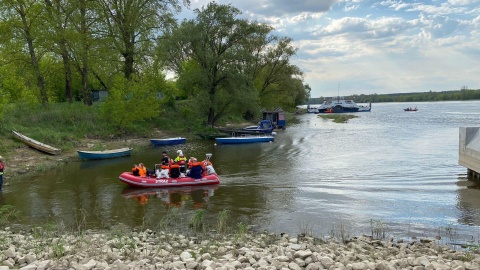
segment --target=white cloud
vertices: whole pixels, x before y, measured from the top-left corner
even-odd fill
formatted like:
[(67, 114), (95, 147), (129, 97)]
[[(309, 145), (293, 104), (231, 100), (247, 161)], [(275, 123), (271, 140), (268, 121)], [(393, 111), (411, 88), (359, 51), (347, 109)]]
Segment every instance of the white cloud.
[(480, 2), (479, 0), (449, 0), (448, 3), (450, 3), (452, 5), (456, 5), (461, 6), (474, 4)]
[[(439, 91), (458, 89), (464, 84), (472, 88), (480, 88), (479, 64), (480, 54), (480, 13), (479, 0), (437, 0), (430, 2), (418, 2), (399, 0), (387, 0), (373, 3), (369, 1), (355, 0), (322, 1), (314, 0), (299, 1), (283, 0), (245, 0), (232, 5), (238, 8), (249, 18), (265, 22), (275, 27), (278, 34), (292, 37), (299, 50), (293, 62), (301, 68), (305, 75), (305, 82), (312, 86), (312, 97), (336, 95), (339, 83), (345, 95), (394, 92)], [(194, 0), (191, 5), (198, 7), (209, 2), (205, 0)], [(220, 0), (216, 3), (229, 4), (227, 0)]]

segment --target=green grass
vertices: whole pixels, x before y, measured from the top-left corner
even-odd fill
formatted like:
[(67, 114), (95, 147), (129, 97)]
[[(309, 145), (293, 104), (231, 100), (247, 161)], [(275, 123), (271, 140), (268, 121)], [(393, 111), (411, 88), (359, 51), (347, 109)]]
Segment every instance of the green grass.
[(229, 216), (228, 210), (224, 209), (219, 213), (217, 227), (217, 232), (220, 233), (226, 233), (227, 229), (227, 223)]
[(2, 225), (2, 226), (7, 224), (18, 217), (19, 211), (15, 209), (15, 207), (11, 205), (3, 205), (1, 206), (0, 207), (0, 225)]
[(349, 120), (353, 118), (357, 118), (358, 116), (346, 114), (326, 114), (324, 115), (318, 115), (318, 117), (320, 117), (324, 119), (330, 119), (334, 121), (332, 122), (339, 123), (345, 123)]
[[(96, 103), (90, 107), (79, 102), (71, 103), (51, 103), (46, 106), (39, 104), (10, 104), (3, 117), (0, 121), (0, 153), (8, 156), (8, 152), (13, 153), (22, 143), (12, 137), (11, 131), (16, 130), (33, 139), (66, 151), (77, 149), (82, 141), (94, 139), (108, 141), (129, 138), (143, 138), (150, 137), (154, 130), (160, 130), (166, 134), (188, 136), (193, 136), (197, 133), (211, 133), (216, 130), (206, 125), (206, 116), (192, 109), (192, 104), (186, 101), (179, 101), (174, 104), (162, 104), (160, 113), (156, 116), (126, 124), (121, 129), (111, 121), (112, 115), (107, 116), (102, 108), (102, 103)], [(218, 121), (217, 125), (221, 126), (227, 123), (245, 123), (244, 119), (239, 115), (226, 115)], [(287, 121), (294, 121), (293, 114), (286, 113)]]

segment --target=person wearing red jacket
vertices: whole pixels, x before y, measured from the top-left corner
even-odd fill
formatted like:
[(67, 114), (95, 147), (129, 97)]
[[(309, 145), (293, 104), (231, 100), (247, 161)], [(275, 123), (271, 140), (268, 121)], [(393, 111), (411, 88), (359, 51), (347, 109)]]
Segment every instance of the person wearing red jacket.
[(4, 157), (0, 156), (0, 193), (2, 190), (3, 182), (4, 166), (3, 162), (3, 158)]

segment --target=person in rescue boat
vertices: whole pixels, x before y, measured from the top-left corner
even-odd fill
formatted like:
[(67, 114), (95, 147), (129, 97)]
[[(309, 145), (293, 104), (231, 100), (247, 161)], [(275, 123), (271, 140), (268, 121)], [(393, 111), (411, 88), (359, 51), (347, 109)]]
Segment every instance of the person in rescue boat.
[(177, 153), (178, 156), (174, 159), (174, 162), (180, 166), (180, 172), (182, 173), (186, 173), (186, 167), (187, 159), (183, 154), (182, 150), (178, 150)]
[(203, 176), (210, 175), (210, 174), (214, 174), (217, 172), (214, 169), (212, 164), (209, 159), (206, 158), (206, 159), (201, 162), (202, 164), (202, 168), (204, 169)]
[(191, 162), (191, 167), (187, 174), (187, 176), (188, 176), (195, 179), (201, 179), (204, 172), (205, 171), (202, 165), (202, 162), (198, 162), (196, 158), (192, 157), (190, 158)]
[(135, 176), (140, 176), (139, 172), (139, 168), (137, 164), (134, 164), (132, 168), (132, 174)]
[(132, 168), (133, 175), (137, 175), (141, 177), (147, 177), (147, 167), (144, 167), (146, 166), (142, 164), (144, 163), (139, 163), (138, 165), (134, 165), (133, 170)]
[(164, 165), (168, 166), (170, 163), (170, 158), (168, 156), (166, 151), (163, 151), (162, 154), (162, 159), (161, 164)]

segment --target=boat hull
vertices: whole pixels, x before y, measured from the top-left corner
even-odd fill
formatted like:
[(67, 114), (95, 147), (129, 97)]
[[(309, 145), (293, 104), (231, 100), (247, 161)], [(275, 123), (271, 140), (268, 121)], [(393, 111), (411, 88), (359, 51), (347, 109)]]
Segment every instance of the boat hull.
[(85, 160), (89, 160), (108, 159), (122, 157), (131, 155), (132, 149), (130, 148), (122, 148), (113, 150), (97, 151), (87, 151), (77, 150), (77, 152), (80, 158)]
[(37, 141), (30, 138), (22, 134), (17, 131), (12, 131), (13, 136), (27, 145), (33, 148), (43, 152), (46, 153), (53, 155), (57, 155), (61, 153), (61, 150), (56, 148)]
[(241, 144), (252, 143), (269, 142), (274, 141), (274, 137), (272, 136), (253, 136), (249, 137), (245, 136), (247, 137), (235, 137), (217, 138), (215, 139), (217, 143), (226, 144)]
[(371, 112), (371, 103), (368, 104), (368, 106), (359, 105), (352, 100), (336, 99), (337, 100), (324, 101), (320, 106), (315, 108), (311, 107), (307, 109), (309, 112), (320, 113), (348, 113), (367, 112)]
[(336, 106), (338, 107), (328, 108), (320, 108), (318, 109), (318, 113), (349, 113), (366, 112), (370, 112), (371, 110), (371, 108), (367, 107), (346, 107)]
[(135, 176), (130, 172), (123, 172), (119, 177), (120, 181), (130, 186), (137, 187), (152, 188), (173, 187), (192, 186), (196, 186), (215, 185), (221, 183), (217, 174), (213, 174), (205, 176), (200, 179), (194, 179), (190, 177), (169, 178), (165, 178), (145, 177)]
[(151, 144), (155, 145), (153, 146), (168, 145), (172, 145), (183, 144), (186, 142), (186, 138), (179, 137), (177, 138), (156, 139), (150, 139)]

